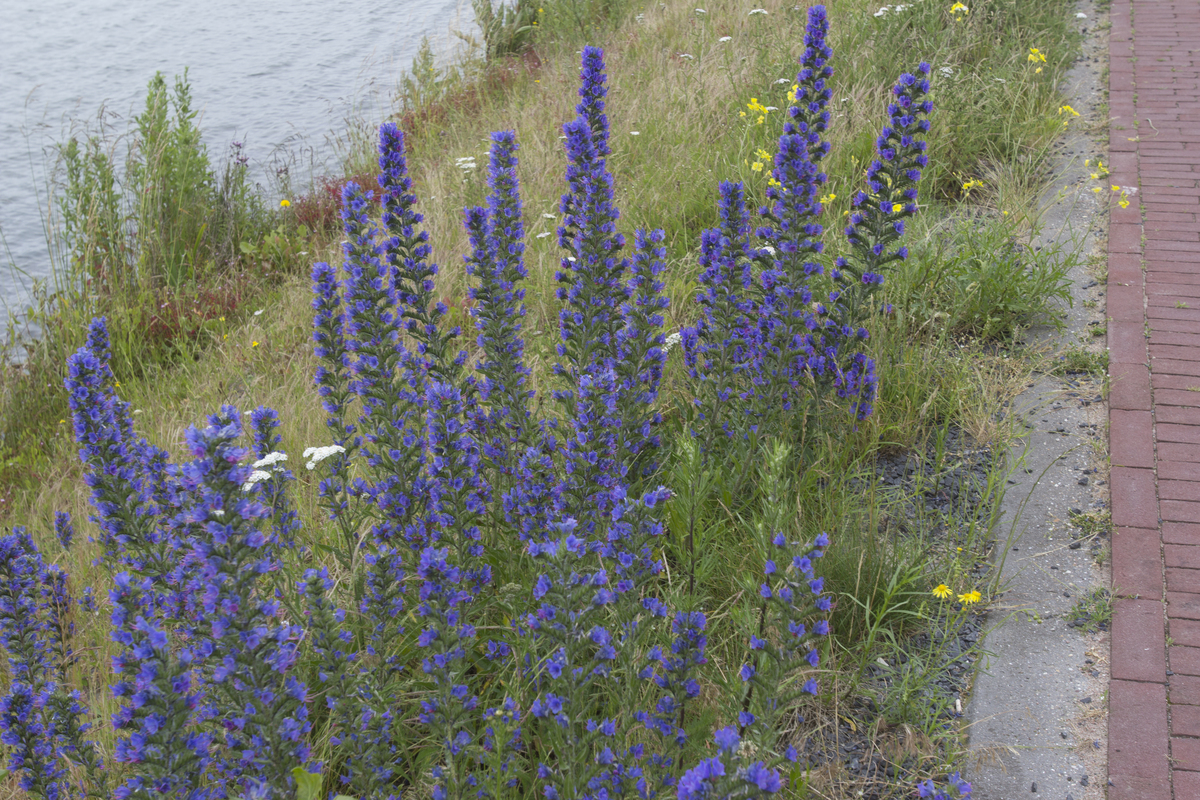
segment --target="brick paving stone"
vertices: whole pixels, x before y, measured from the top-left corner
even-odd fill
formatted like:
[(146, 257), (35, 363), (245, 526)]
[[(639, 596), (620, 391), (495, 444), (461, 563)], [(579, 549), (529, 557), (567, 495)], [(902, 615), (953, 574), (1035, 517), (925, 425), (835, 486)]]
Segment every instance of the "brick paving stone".
[(1155, 360), (1160, 359), (1195, 362), (1200, 360), (1200, 350), (1192, 345), (1151, 342), (1148, 348), (1150, 357)]
[(1162, 539), (1164, 543), (1168, 543), (1192, 545), (1200, 545), (1200, 525), (1190, 523), (1164, 522), (1162, 526)]
[(1200, 570), (1200, 545), (1188, 545), (1167, 544), (1163, 545), (1163, 558), (1165, 566)]
[(1154, 420), (1149, 411), (1138, 411), (1114, 409), (1110, 413), (1110, 453), (1111, 463), (1115, 466), (1152, 468), (1154, 464)]
[(1176, 500), (1160, 500), (1159, 505), (1159, 514), (1164, 521), (1183, 522), (1200, 522), (1200, 503)]
[(1165, 688), (1162, 684), (1113, 680), (1110, 686), (1109, 721), (1109, 799), (1169, 800), (1167, 709)]
[(1111, 364), (1109, 368), (1110, 387), (1109, 398), (1110, 409), (1149, 410), (1152, 404), (1150, 371), (1145, 364)]
[(1159, 517), (1153, 470), (1114, 466), (1111, 471), (1112, 517), (1113, 524), (1120, 527), (1157, 528)]
[(1160, 458), (1165, 461), (1200, 462), (1200, 446), (1187, 443), (1167, 442), (1160, 442), (1157, 446), (1157, 451)]
[(1171, 704), (1177, 704), (1200, 705), (1200, 677), (1174, 674), (1168, 677), (1168, 691)]
[(1157, 423), (1200, 425), (1200, 406), (1187, 408), (1188, 407), (1165, 406), (1155, 409), (1155, 418)]
[(1176, 800), (1182, 800), (1189, 798), (1200, 798), (1200, 772), (1176, 769), (1172, 773), (1172, 782)]
[(1169, 618), (1192, 619), (1200, 619), (1200, 594), (1187, 592), (1177, 592), (1167, 591), (1167, 614)]
[(1173, 672), (1185, 675), (1200, 676), (1200, 647), (1171, 646), (1169, 650), (1170, 667)]
[(1190, 647), (1200, 647), (1200, 621), (1195, 620), (1169, 619), (1167, 626), (1167, 633), (1172, 639), (1175, 644)]
[[(1168, 567), (1165, 570), (1167, 592), (1184, 592), (1193, 593), (1200, 592), (1200, 570)], [(1200, 647), (1200, 640), (1196, 640), (1195, 644)]]
[(1161, 474), (1158, 483), (1158, 489), (1160, 500), (1189, 500), (1193, 501), (1200, 500), (1200, 483), (1193, 481), (1183, 481), (1163, 480)]
[[(1200, 706), (1179, 705), (1171, 707), (1171, 729), (1173, 734), (1193, 737), (1200, 736)], [(1200, 799), (1200, 795), (1192, 795), (1192, 796)]]
[(1158, 441), (1190, 443), (1200, 443), (1200, 426), (1192, 425), (1183, 425), (1166, 422), (1160, 419), (1155, 430), (1155, 435)]
[[(1143, 325), (1137, 322), (1115, 321), (1109, 325), (1108, 338), (1108, 346), (1110, 363), (1120, 362), (1133, 363), (1145, 363), (1147, 359), (1147, 341)], [(1155, 339), (1151, 338), (1150, 343), (1156, 343)], [(1163, 341), (1162, 344), (1176, 344)], [(1180, 334), (1162, 334), (1179, 336)]]
[[(1157, 555), (1160, 539), (1160, 533), (1157, 528), (1149, 529), (1123, 527), (1116, 529), (1112, 539), (1112, 587), (1119, 596), (1141, 597), (1159, 601), (1163, 595), (1163, 567), (1161, 559), (1152, 556)], [(1200, 553), (1196, 553), (1197, 563), (1200, 564)], [(1186, 545), (1172, 545), (1176, 547), (1186, 547)], [(1161, 606), (1158, 611), (1161, 617)]]
[[(1164, 624), (1161, 604), (1158, 600), (1122, 599), (1115, 602), (1112, 623), (1111, 673), (1114, 680), (1161, 682), (1165, 675), (1166, 665)], [(1175, 670), (1184, 674), (1200, 674), (1185, 670)]]

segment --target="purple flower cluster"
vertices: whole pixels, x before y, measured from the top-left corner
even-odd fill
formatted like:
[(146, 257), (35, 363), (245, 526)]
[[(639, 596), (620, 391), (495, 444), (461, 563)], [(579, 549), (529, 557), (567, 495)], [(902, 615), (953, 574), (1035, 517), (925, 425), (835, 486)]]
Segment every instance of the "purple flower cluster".
[(500, 473), (510, 475), (522, 451), (530, 444), (534, 429), (528, 403), (532, 394), (528, 386), (530, 371), (524, 363), (524, 343), (521, 332), (525, 291), (519, 284), (527, 275), (522, 256), (525, 248), (516, 154), (518, 147), (513, 131), (492, 133), (490, 158), (488, 206), (466, 209), (465, 222), (473, 253), (467, 259), (467, 273), (478, 281), (468, 291), (474, 303), (472, 312), (483, 357), (477, 367), (480, 377), (476, 382), (482, 407), (473, 415), (474, 428), (488, 458)]
[[(694, 767), (683, 774), (678, 782), (677, 800), (723, 800), (734, 797), (763, 797), (779, 793), (784, 785), (784, 779), (777, 770), (761, 760), (747, 763), (748, 759), (740, 753), (741, 739), (735, 728), (727, 727), (716, 732), (714, 739), (719, 751), (717, 756), (702, 760)], [(795, 752), (789, 749), (789, 759), (795, 761)]]
[(85, 467), (85, 480), (93, 492), (91, 498), (99, 527), (103, 561), (111, 568), (118, 563), (131, 569), (155, 573), (164, 573), (171, 560), (169, 522), (160, 513), (175, 485), (165, 471), (166, 453), (134, 435), (130, 406), (116, 395), (113, 386), (115, 379), (109, 366), (110, 350), (106, 320), (100, 318), (93, 321), (89, 329), (87, 344), (68, 359), (68, 374), (64, 384), (68, 393), (76, 440), (80, 446), (79, 455)]
[(810, 7), (804, 50), (767, 190), (768, 204), (759, 210), (765, 223), (755, 230), (764, 247), (751, 247), (741, 184), (721, 184), (718, 228), (703, 233), (701, 244), (701, 319), (683, 337), (688, 365), (697, 389), (697, 434), (710, 443), (721, 434), (732, 439), (753, 440), (765, 424), (771, 430), (787, 430), (791, 420), (803, 420), (815, 393), (831, 391), (846, 402), (857, 420), (870, 416), (877, 383), (874, 363), (861, 347), (869, 334), (862, 324), (871, 310), (870, 296), (882, 283), (881, 268), (908, 255), (905, 247), (893, 247), (904, 231), (904, 218), (916, 213), (917, 182), (926, 162), (925, 143), (917, 137), (929, 131), (928, 81), (904, 74), (895, 88), (889, 123), (878, 140), (878, 157), (868, 171), (868, 192), (858, 193), (846, 232), (851, 246), (850, 258), (840, 257), (829, 271), (818, 260), (823, 251), (819, 189), (828, 180), (818, 165), (830, 149), (822, 137), (828, 126), (832, 52), (827, 43), (828, 23), (824, 6)]
[(622, 278), (629, 265), (618, 255), (626, 242), (615, 226), (620, 214), (613, 201), (613, 178), (607, 168), (608, 142), (608, 122), (604, 110), (606, 76), (602, 50), (587, 46), (583, 54), (581, 98), (576, 119), (564, 125), (568, 160), (567, 179), (569, 192), (563, 195), (560, 207), (564, 223), (558, 228), (558, 244), (567, 251), (556, 277), (561, 284), (556, 296), (565, 303), (560, 313), (561, 342), (557, 352), (567, 362), (556, 365), (556, 371), (563, 375), (609, 367), (617, 357), (617, 334), (621, 327), (620, 307), (629, 295)]
[[(823, 594), (823, 579), (815, 575), (813, 561), (822, 556), (830, 541), (823, 532), (809, 545), (791, 542), (781, 533), (772, 538), (773, 556), (766, 559), (759, 594), (762, 601), (759, 632), (749, 640), (750, 657), (740, 670), (740, 676), (746, 688), (739, 724), (742, 736), (750, 731), (759, 742), (772, 743), (776, 734), (778, 714), (793, 700), (802, 694), (816, 695), (818, 688), (815, 679), (808, 677), (794, 690), (784, 690), (785, 681), (799, 671), (816, 669), (820, 663), (815, 638), (829, 634), (829, 621), (819, 616), (832, 608), (830, 598)], [(764, 633), (773, 628), (780, 631), (780, 640), (774, 641)]]
[(918, 783), (916, 795), (920, 798), (928, 798), (928, 800), (970, 800), (972, 788), (970, 784), (962, 779), (960, 773), (956, 772), (948, 776), (946, 787), (940, 787), (932, 780), (928, 780)]
[(400, 317), (399, 325), (416, 343), (416, 350), (406, 363), (409, 369), (444, 382), (454, 382), (465, 360), (465, 352), (454, 352), (454, 343), (461, 331), (456, 327), (444, 330), (439, 323), (447, 313), (446, 305), (434, 297), (438, 266), (429, 260), (428, 232), (416, 229), (424, 218), (413, 209), (416, 199), (407, 170), (403, 133), (391, 122), (380, 127), (379, 159), (382, 214), (381, 221), (388, 235), (381, 243), (381, 253), (391, 272), (392, 286)]

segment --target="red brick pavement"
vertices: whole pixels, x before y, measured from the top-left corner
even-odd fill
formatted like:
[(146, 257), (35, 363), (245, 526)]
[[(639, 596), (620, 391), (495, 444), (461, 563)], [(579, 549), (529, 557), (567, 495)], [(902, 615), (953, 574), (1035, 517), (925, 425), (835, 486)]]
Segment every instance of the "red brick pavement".
[(1110, 42), (1110, 182), (1139, 189), (1126, 209), (1113, 208), (1109, 236), (1108, 309), (1113, 535), (1113, 582), (1118, 598), (1114, 609), (1109, 728), (1109, 800), (1200, 800), (1200, 0), (1112, 0)]

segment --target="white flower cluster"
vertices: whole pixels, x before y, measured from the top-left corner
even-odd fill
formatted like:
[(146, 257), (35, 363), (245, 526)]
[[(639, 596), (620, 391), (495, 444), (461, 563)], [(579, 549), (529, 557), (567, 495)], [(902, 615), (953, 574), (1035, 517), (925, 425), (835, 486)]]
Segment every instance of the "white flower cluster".
[(877, 18), (885, 17), (889, 13), (897, 13), (902, 12), (912, 7), (911, 4), (898, 4), (894, 6), (882, 6), (873, 16)]
[(328, 446), (306, 448), (302, 456), (309, 461), (305, 466), (310, 471), (316, 468), (317, 464), (333, 455), (345, 452), (345, 448), (338, 445), (326, 445)]
[(464, 174), (472, 172), (478, 167), (474, 156), (467, 156), (456, 159), (456, 165)]
[(678, 331), (670, 334), (665, 338), (662, 350), (665, 356), (674, 347), (680, 344), (682, 339), (682, 333)]
[(255, 484), (267, 480), (271, 477), (272, 472), (281, 472), (284, 468), (279, 465), (288, 460), (287, 454), (279, 451), (272, 451), (251, 465), (253, 470), (242, 487), (242, 492), (249, 492)]
[(748, 16), (761, 15), (768, 15), (768, 11), (764, 9), (760, 8), (752, 9), (748, 14)]

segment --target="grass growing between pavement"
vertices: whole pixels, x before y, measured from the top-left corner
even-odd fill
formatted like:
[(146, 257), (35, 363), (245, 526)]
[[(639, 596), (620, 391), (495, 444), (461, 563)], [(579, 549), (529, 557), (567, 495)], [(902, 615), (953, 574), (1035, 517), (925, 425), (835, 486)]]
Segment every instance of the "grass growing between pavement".
[[(842, 245), (837, 233), (870, 158), (897, 65), (933, 64), (933, 126), (919, 214), (909, 227), (910, 258), (889, 275), (884, 294), (895, 311), (870, 323), (881, 388), (874, 416), (856, 425), (831, 412), (819, 414), (795, 445), (785, 502), (792, 532), (803, 538), (827, 530), (834, 543), (820, 567), (835, 602), (820, 696), (808, 702), (789, 737), (812, 752), (812, 768), (796, 797), (904, 796), (909, 790), (886, 775), (886, 765), (909, 775), (946, 772), (958, 748), (954, 681), (970, 664), (972, 646), (957, 639), (973, 601), (1005, 484), (1003, 457), (1010, 435), (1005, 406), (1025, 386), (1034, 363), (1000, 349), (1021, 326), (1053, 320), (1070, 254), (1028, 249), (1050, 144), (1063, 126), (1055, 84), (1078, 49), (1069, 2), (998, 0), (952, 15), (948, 3), (919, 1), (883, 16), (864, 2), (829, 2), (834, 71), (825, 227), (831, 257)], [(38, 542), (70, 572), (76, 587), (107, 589), (91, 548), (58, 549), (50, 525), (56, 510), (87, 520), (88, 503), (60, 389), (64, 358), (82, 339), (82, 324), (95, 310), (117, 314), (121, 397), (132, 403), (139, 432), (180, 457), (183, 430), (224, 403), (272, 406), (283, 421), (281, 449), (293, 454), (329, 440), (312, 382), (311, 295), (302, 267), (312, 260), (341, 261), (338, 236), (324, 227), (319, 186), (278, 214), (272, 213), (201, 277), (199, 293), (237, 286), (226, 313), (206, 313), (185, 345), (169, 345), (134, 310), (165, 285), (148, 278), (98, 304), (81, 303), (68, 290), (47, 307), (47, 335), (22, 371), (7, 371), (2, 389), (7, 524), (27, 524)], [(607, 14), (614, 24), (587, 33), (606, 48), (616, 201), (628, 226), (662, 227), (667, 233), (667, 332), (694, 321), (699, 232), (716, 224), (716, 182), (727, 178), (745, 182), (752, 207), (763, 202), (767, 176), (760, 151), (771, 150), (794, 73), (805, 16), (789, 3), (764, 2), (765, 15), (726, 0), (705, 7), (671, 0), (649, 7), (621, 6)], [(547, 5), (534, 57), (459, 67), (396, 113), (408, 126), (409, 162), (452, 325), (469, 323), (462, 207), (484, 201), (487, 132), (513, 128), (519, 141), (529, 275), (525, 334), (533, 389), (548, 390), (558, 328), (554, 276), (563, 168), (561, 124), (573, 114), (581, 40), (575, 26), (554, 21), (564, 2)], [(665, 555), (669, 564), (695, 563), (702, 607), (709, 611), (709, 675), (731, 683), (743, 656), (741, 597), (757, 590), (748, 541), (765, 512), (761, 475), (753, 462), (705, 469), (690, 461), (683, 431), (683, 355), (675, 350), (668, 361), (661, 403), (669, 454), (660, 479), (674, 490)], [(104, 613), (76, 620), (82, 658), (76, 669), (96, 719), (103, 720), (111, 645)], [(894, 492), (879, 487), (880, 466), (908, 453), (924, 466)], [(319, 519), (315, 481), (301, 469), (295, 499), (302, 519)], [(350, 140), (346, 174), (372, 173), (364, 136)], [(724, 710), (711, 697), (693, 724), (701, 743)], [(521, 558), (497, 565), (497, 586), (520, 581)], [(970, 451), (995, 453), (983, 471), (960, 468)], [(925, 502), (947, 493), (946, 482), (959, 484), (960, 505)], [(303, 533), (316, 545), (334, 533), (311, 527)], [(835, 754), (841, 742), (855, 747), (853, 760)], [(950, 600), (931, 594), (944, 584)]]

